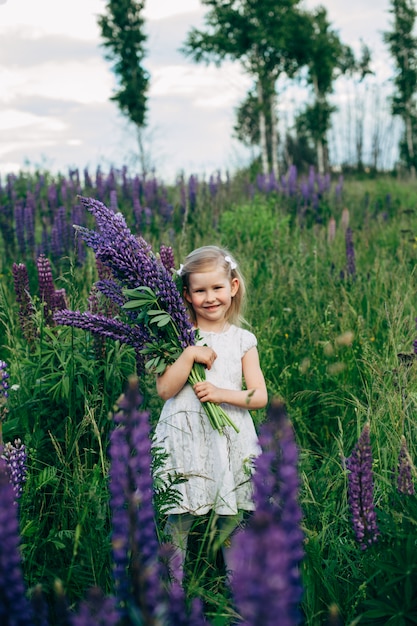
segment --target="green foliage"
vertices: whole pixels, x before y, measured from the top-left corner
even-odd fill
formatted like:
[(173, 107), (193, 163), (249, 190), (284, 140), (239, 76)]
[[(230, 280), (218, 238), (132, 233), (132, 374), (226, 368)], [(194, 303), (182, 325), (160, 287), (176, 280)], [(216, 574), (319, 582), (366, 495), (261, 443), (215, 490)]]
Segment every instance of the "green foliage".
[[(172, 243), (177, 263), (195, 246), (215, 243), (230, 249), (238, 260), (249, 287), (245, 316), (258, 338), (261, 362), (270, 395), (282, 397), (292, 418), (300, 451), (301, 498), (306, 555), (303, 566), (305, 624), (312, 626), (328, 623), (329, 608), (335, 606), (344, 624), (412, 624), (415, 613), (417, 514), (415, 497), (396, 493), (396, 472), (401, 439), (404, 435), (414, 465), (417, 457), (417, 361), (412, 350), (415, 337), (417, 241), (417, 186), (390, 179), (346, 181), (342, 202), (330, 191), (323, 193), (318, 208), (307, 213), (298, 195), (255, 192), (251, 201), (242, 190), (246, 182), (241, 175), (211, 196), (202, 185), (182, 214), (177, 188), (169, 190), (174, 210), (171, 223), (155, 213), (140, 231), (158, 250), (159, 243)], [(28, 262), (38, 338), (30, 347), (22, 336), (13, 292), (7, 244), (3, 236), (0, 251), (4, 279), (0, 292), (1, 359), (9, 363), (11, 389), (3, 431), (5, 442), (20, 437), (29, 450), (29, 476), (20, 505), (25, 576), (30, 586), (41, 583), (50, 594), (59, 576), (73, 603), (83, 596), (86, 589), (96, 583), (106, 591), (111, 590), (107, 447), (113, 407), (137, 363), (132, 349), (106, 340), (99, 345), (93, 336), (80, 330), (46, 325), (37, 293), (36, 267)], [(364, 553), (355, 542), (350, 520), (345, 463), (366, 421), (370, 423), (374, 467), (375, 499), (381, 539)], [(233, 618), (233, 609), (224, 584), (224, 574), (209, 519), (197, 536), (188, 579), (189, 594), (203, 597), (213, 624), (228, 624)], [(83, 265), (70, 259), (53, 265), (56, 286), (66, 288), (71, 308), (87, 309), (87, 297), (96, 278), (95, 261), (90, 254)], [(175, 484), (183, 478), (164, 481), (158, 474), (164, 452), (155, 450), (155, 498), (159, 534), (163, 540), (167, 506), (175, 500)], [(145, 404), (155, 424), (162, 404), (155, 391), (154, 375), (146, 372), (141, 379)], [(348, 208), (355, 251), (356, 274), (347, 275), (343, 206)], [(136, 225), (130, 201), (121, 199), (119, 207), (134, 230)], [(335, 236), (329, 238), (328, 225), (331, 215), (336, 221)], [(17, 184), (23, 198), (28, 181), (24, 176)], [(159, 324), (165, 321), (159, 311), (150, 314)], [(257, 424), (265, 418), (262, 411), (253, 414)]]
[(145, 54), (144, 46), (146, 39), (144, 31), (144, 19), (141, 14), (144, 8), (144, 2), (136, 0), (109, 0), (106, 7), (107, 13), (99, 17), (98, 22), (107, 52), (107, 59), (114, 62), (114, 71), (118, 78), (120, 87), (112, 97), (112, 100), (116, 101), (121, 111), (139, 128), (143, 127), (145, 123), (147, 97), (146, 93), (149, 82), (149, 75), (142, 65)]
[(416, 171), (417, 163), (416, 125), (417, 112), (415, 98), (417, 87), (417, 39), (414, 34), (417, 12), (415, 4), (412, 0), (392, 0), (390, 11), (394, 18), (394, 23), (391, 31), (384, 33), (384, 39), (394, 59), (396, 70), (394, 80), (395, 90), (392, 99), (392, 113), (401, 117), (404, 123), (404, 139), (402, 143), (402, 154), (406, 167), (410, 170)]

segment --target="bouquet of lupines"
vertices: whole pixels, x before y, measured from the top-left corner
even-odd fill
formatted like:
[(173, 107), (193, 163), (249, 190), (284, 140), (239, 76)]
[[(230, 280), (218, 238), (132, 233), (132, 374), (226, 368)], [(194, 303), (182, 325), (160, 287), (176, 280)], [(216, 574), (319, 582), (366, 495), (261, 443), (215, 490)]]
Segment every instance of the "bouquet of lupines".
[[(57, 324), (79, 327), (101, 336), (108, 337), (133, 346), (146, 368), (154, 370), (158, 374), (162, 374), (167, 366), (173, 363), (187, 346), (194, 345), (197, 337), (189, 318), (181, 294), (174, 279), (173, 256), (166, 247), (162, 247), (159, 255), (154, 254), (149, 244), (141, 237), (135, 237), (127, 226), (122, 213), (115, 213), (96, 199), (80, 197), (80, 201), (96, 220), (97, 230), (92, 230), (79, 226), (75, 226), (79, 235), (94, 251), (96, 259), (111, 270), (113, 278), (98, 281), (95, 286), (107, 297), (117, 304), (127, 315), (126, 321), (88, 312), (61, 310), (55, 313), (54, 318)], [(221, 433), (226, 425), (237, 429), (221, 406), (206, 401), (203, 406), (212, 426)], [(195, 362), (188, 380), (192, 385), (205, 379), (205, 367)]]

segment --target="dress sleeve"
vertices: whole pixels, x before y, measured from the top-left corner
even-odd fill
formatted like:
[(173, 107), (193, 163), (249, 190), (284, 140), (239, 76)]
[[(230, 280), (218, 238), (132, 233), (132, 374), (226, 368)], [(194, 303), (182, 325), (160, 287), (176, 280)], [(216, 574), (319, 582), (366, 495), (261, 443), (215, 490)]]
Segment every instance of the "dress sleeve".
[(245, 330), (247, 329), (242, 329), (241, 342), (241, 352), (242, 358), (246, 352), (250, 349), (257, 346), (257, 340), (254, 334), (249, 331)]

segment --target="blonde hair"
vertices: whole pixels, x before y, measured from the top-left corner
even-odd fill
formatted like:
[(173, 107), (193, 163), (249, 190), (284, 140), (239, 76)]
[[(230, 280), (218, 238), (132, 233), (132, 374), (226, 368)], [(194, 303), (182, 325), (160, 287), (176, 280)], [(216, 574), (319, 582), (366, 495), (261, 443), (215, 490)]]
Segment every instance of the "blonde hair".
[[(182, 278), (184, 290), (189, 291), (189, 279), (191, 274), (206, 271), (208, 267), (220, 265), (224, 271), (229, 280), (237, 278), (239, 282), (239, 286), (237, 292), (232, 298), (231, 305), (226, 314), (227, 321), (239, 325), (245, 321), (242, 314), (244, 302), (244, 297), (246, 292), (245, 281), (233, 256), (226, 250), (214, 245), (208, 245), (193, 250), (186, 258), (179, 272)], [(190, 302), (186, 301), (187, 306), (192, 322), (196, 324), (196, 315)]]

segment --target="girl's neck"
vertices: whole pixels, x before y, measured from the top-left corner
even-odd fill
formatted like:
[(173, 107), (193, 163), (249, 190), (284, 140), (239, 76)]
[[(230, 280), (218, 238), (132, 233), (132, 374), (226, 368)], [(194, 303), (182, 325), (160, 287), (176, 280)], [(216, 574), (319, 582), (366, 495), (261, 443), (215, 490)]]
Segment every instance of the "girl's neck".
[(203, 319), (202, 324), (197, 324), (197, 326), (201, 331), (206, 332), (211, 332), (220, 334), (227, 330), (230, 326), (229, 320), (220, 320), (212, 323), (207, 321)]

